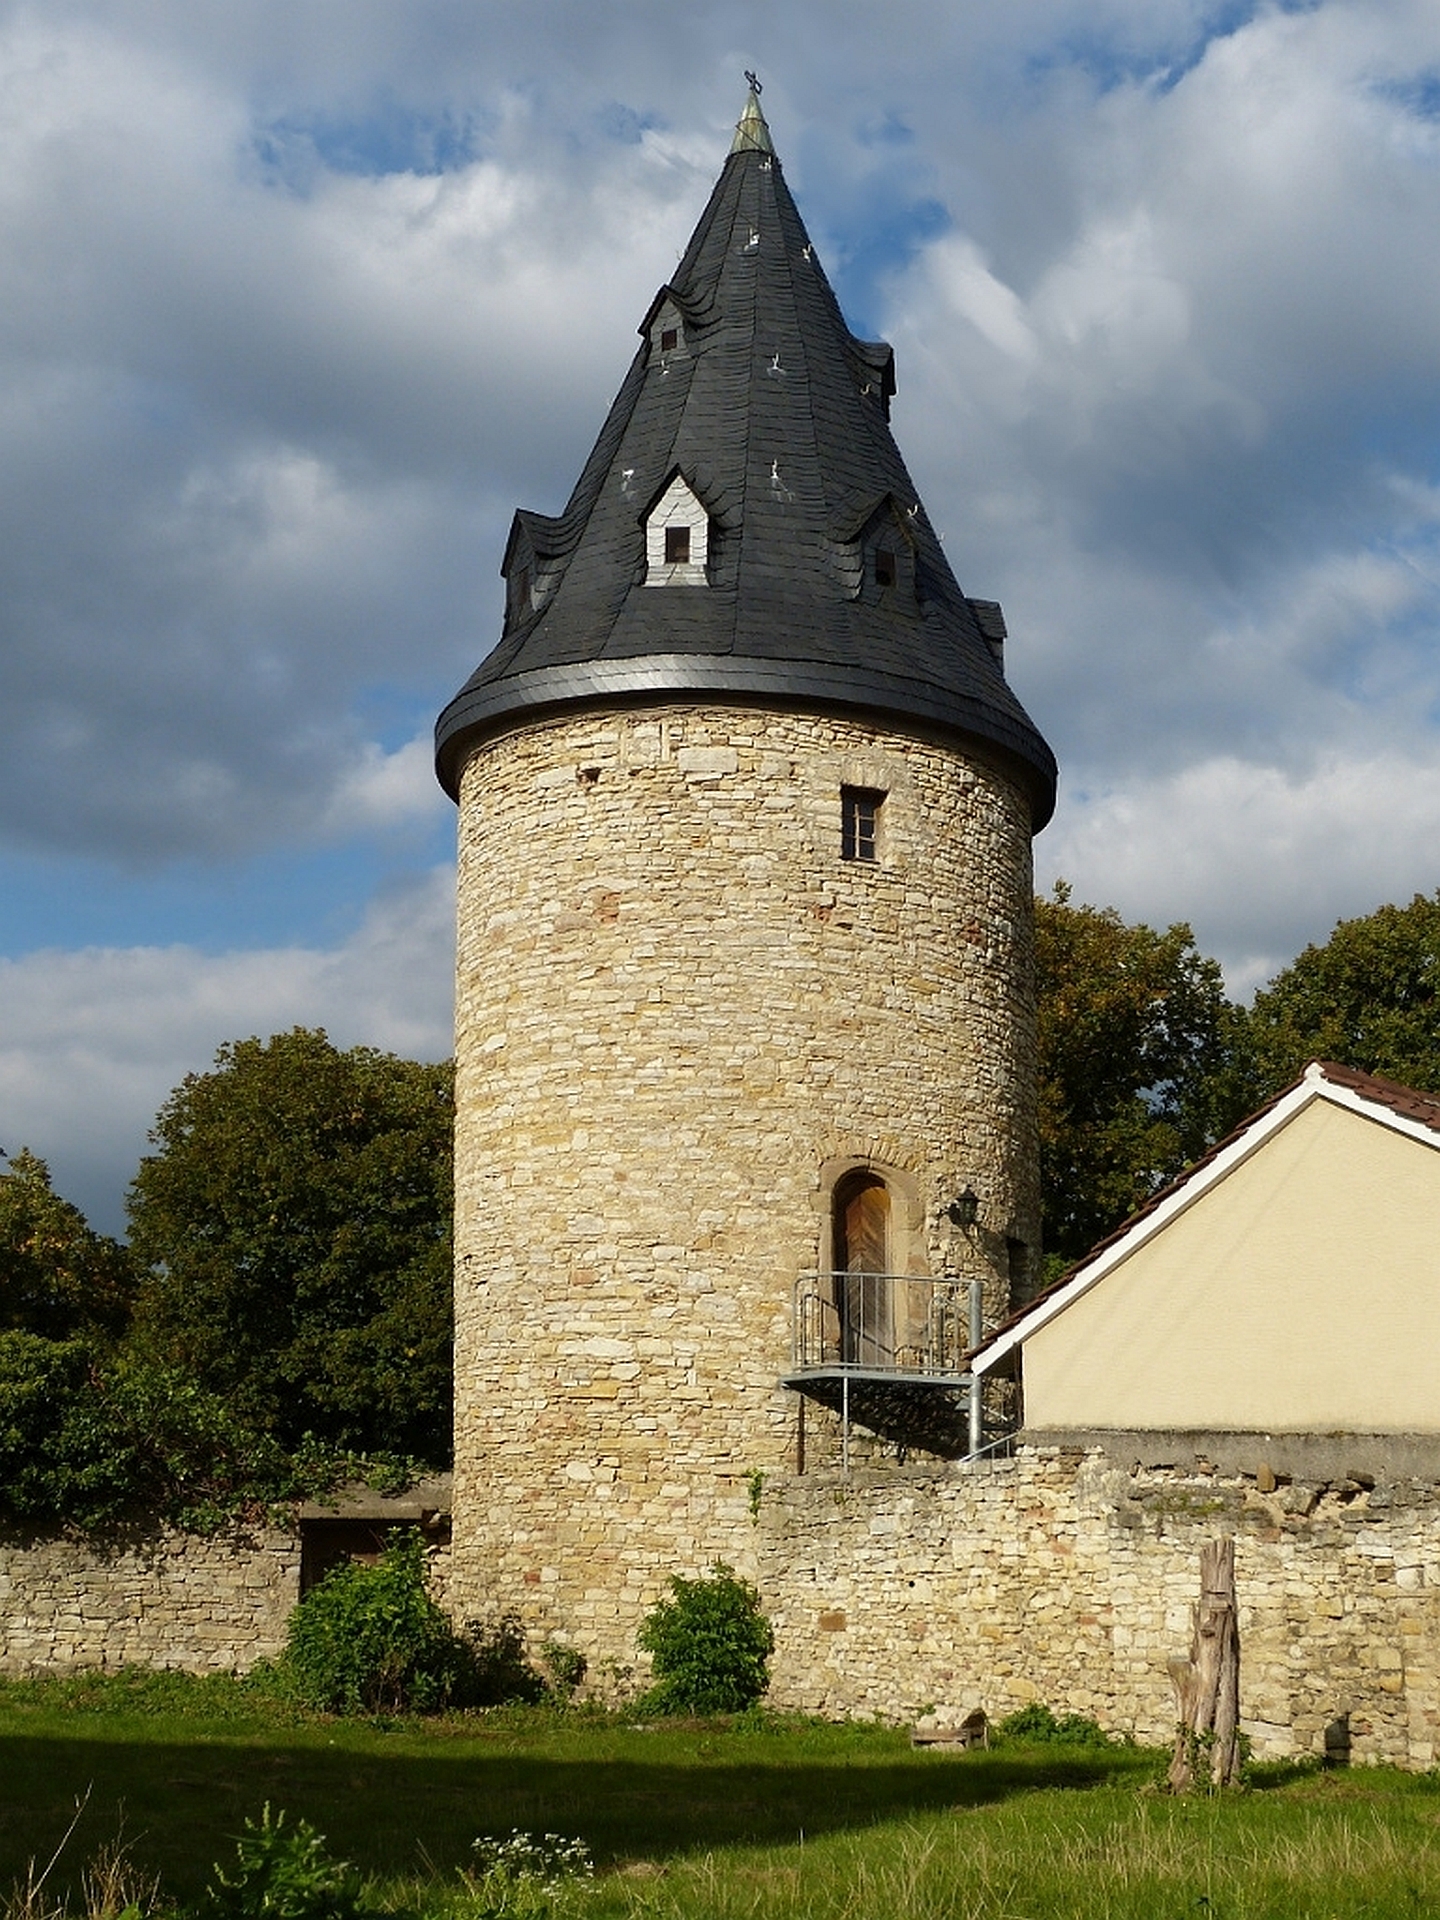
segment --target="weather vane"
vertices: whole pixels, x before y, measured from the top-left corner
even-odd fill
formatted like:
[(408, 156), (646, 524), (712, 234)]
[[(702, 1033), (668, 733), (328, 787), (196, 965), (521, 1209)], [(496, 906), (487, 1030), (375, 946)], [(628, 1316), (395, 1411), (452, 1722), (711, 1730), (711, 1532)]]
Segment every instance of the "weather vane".
[(757, 96), (764, 90), (754, 71), (746, 70), (744, 77), (752, 90)]

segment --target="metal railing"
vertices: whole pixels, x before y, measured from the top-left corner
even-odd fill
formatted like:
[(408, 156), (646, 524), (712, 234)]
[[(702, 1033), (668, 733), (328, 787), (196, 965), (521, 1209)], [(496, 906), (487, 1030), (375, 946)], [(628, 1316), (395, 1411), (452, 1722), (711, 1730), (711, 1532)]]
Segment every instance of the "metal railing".
[(837, 1271), (802, 1274), (795, 1283), (792, 1325), (792, 1368), (796, 1372), (842, 1369), (920, 1379), (932, 1378), (956, 1381), (966, 1378), (962, 1358), (979, 1339), (979, 1285), (953, 1275), (940, 1277)]

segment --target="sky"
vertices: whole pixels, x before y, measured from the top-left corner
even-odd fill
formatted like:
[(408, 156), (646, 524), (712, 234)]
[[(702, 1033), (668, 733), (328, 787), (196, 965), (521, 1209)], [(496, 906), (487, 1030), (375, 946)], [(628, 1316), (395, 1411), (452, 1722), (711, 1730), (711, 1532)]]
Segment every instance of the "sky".
[(450, 1052), (454, 818), (430, 768), (433, 718), (499, 637), (502, 547), (514, 507), (559, 511), (719, 169), (753, 68), (785, 174), (854, 330), (896, 346), (895, 433), (964, 590), (1005, 605), (1009, 678), (1061, 762), (1058, 814), (1036, 844), (1037, 882), (1159, 926), (1185, 919), (1242, 998), (1342, 918), (1440, 887), (1440, 10), (1432, 0), (1006, 0), (664, 0), (235, 0), (0, 0), (0, 1147), (31, 1147), (99, 1228), (123, 1230), (123, 1196), (165, 1095), (227, 1040), (302, 1026), (424, 1059)]

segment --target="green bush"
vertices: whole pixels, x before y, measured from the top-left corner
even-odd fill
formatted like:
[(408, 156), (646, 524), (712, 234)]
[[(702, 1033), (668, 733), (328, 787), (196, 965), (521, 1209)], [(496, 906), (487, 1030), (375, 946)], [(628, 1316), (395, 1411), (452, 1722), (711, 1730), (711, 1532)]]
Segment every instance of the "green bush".
[(283, 1810), (273, 1816), (267, 1802), (259, 1822), (246, 1820), (244, 1833), (236, 1840), (236, 1862), (228, 1871), (218, 1863), (204, 1896), (204, 1920), (357, 1920), (363, 1910), (360, 1882), (348, 1866), (327, 1854), (323, 1837), (303, 1819), (288, 1827)]
[(1033, 1702), (1002, 1719), (995, 1730), (1004, 1738), (1028, 1741), (1034, 1743), (1084, 1747), (1108, 1747), (1114, 1743), (1093, 1718), (1078, 1714), (1057, 1716), (1049, 1706), (1039, 1702)]
[(300, 1602), (290, 1618), (286, 1662), (306, 1703), (325, 1712), (435, 1711), (472, 1702), (481, 1687), (476, 1650), (458, 1634), (426, 1588), (424, 1547), (417, 1530), (398, 1532), (376, 1566), (349, 1564), (337, 1567)]
[(643, 1622), (636, 1639), (640, 1649), (652, 1655), (656, 1684), (643, 1702), (648, 1710), (660, 1713), (740, 1713), (756, 1704), (769, 1686), (768, 1658), (774, 1647), (773, 1629), (761, 1611), (758, 1592), (726, 1566), (717, 1562), (709, 1576), (691, 1580), (676, 1575), (670, 1578), (671, 1598), (656, 1603)]

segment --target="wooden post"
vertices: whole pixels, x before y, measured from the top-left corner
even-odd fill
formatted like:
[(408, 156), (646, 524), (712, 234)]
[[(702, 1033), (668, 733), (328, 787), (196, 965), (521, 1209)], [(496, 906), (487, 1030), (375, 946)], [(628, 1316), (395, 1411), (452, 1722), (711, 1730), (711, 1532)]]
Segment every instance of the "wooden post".
[(1206, 1542), (1200, 1553), (1201, 1599), (1193, 1617), (1192, 1643), (1188, 1660), (1171, 1660), (1170, 1669), (1177, 1705), (1176, 1743), (1166, 1783), (1174, 1793), (1191, 1790), (1205, 1774), (1210, 1786), (1234, 1785), (1239, 1780), (1239, 1650), (1233, 1538)]

